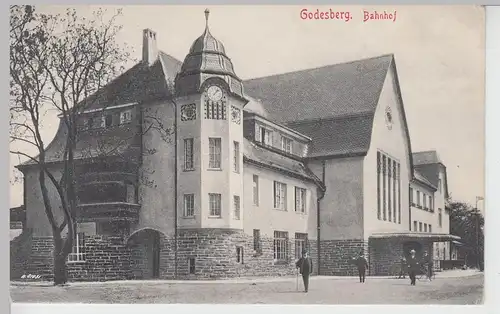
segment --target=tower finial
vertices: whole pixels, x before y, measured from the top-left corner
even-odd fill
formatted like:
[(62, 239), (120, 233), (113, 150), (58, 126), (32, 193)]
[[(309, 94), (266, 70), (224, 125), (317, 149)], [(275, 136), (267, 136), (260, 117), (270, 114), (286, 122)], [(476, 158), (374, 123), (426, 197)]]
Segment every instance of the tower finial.
[(208, 22), (209, 14), (210, 12), (208, 8), (206, 8), (204, 12), (205, 13), (206, 23), (206, 28), (208, 28)]

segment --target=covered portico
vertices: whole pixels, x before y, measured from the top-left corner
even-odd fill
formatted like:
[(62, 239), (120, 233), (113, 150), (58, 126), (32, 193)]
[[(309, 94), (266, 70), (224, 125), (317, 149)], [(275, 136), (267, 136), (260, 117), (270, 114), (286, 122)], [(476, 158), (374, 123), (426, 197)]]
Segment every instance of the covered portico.
[(432, 233), (406, 232), (401, 232), (397, 233), (374, 233), (369, 238), (369, 255), (370, 275), (389, 275), (391, 267), (400, 263), (402, 257), (408, 258), (410, 250), (415, 249), (417, 258), (421, 258), (424, 251), (427, 251), (432, 259), (433, 249), (433, 243), (440, 242), (457, 241), (461, 238), (450, 234)]

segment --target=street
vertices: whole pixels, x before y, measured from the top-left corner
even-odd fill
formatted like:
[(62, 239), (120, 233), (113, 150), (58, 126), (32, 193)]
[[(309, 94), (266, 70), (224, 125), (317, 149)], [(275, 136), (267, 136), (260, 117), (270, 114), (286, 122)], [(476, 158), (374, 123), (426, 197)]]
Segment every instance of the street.
[(213, 303), (270, 304), (482, 304), (484, 278), (481, 273), (473, 276), (449, 278), (436, 278), (433, 282), (417, 281), (417, 286), (410, 286), (409, 279), (367, 278), (364, 284), (353, 278), (331, 278), (325, 277), (311, 278), (309, 293), (302, 293), (302, 282), (298, 283), (300, 292), (296, 292), (296, 282), (293, 278), (280, 281), (263, 281), (240, 283), (198, 283), (194, 282), (176, 283), (161, 281), (86, 283), (73, 283), (63, 287), (55, 287), (48, 284), (11, 284), (11, 295), (13, 302), (40, 302), (61, 303), (65, 302), (92, 303), (158, 303), (162, 304), (181, 303), (194, 304)]

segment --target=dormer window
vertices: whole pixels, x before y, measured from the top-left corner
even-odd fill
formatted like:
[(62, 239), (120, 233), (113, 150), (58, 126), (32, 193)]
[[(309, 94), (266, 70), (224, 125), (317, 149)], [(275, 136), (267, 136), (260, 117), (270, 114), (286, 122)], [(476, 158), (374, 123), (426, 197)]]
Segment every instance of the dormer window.
[(282, 136), (281, 139), (281, 149), (286, 152), (288, 153), (292, 153), (292, 140), (286, 137)]
[(120, 113), (120, 124), (124, 124), (132, 122), (131, 121), (131, 110), (127, 110)]
[(257, 131), (256, 138), (257, 141), (262, 143), (266, 145), (272, 146), (272, 131), (261, 126), (258, 126), (256, 130)]

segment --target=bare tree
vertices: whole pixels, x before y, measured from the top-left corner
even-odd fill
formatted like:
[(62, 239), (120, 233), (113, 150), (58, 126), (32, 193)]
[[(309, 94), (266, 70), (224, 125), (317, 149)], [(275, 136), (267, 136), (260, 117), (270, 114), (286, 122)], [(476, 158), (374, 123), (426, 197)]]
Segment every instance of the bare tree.
[[(38, 156), (33, 156), (23, 150), (11, 150), (11, 153), (25, 158), (36, 164), (45, 212), (51, 226), (54, 240), (54, 285), (63, 284), (67, 281), (66, 260), (72, 249), (75, 230), (75, 211), (77, 204), (75, 166), (75, 151), (78, 139), (77, 119), (79, 114), (92, 104), (99, 101), (95, 93), (124, 70), (123, 66), (130, 56), (124, 46), (116, 43), (116, 34), (122, 28), (115, 25), (120, 11), (108, 20), (104, 18), (104, 10), (95, 11), (92, 19), (79, 18), (74, 10), (69, 10), (63, 15), (36, 14), (34, 6), (25, 5), (10, 7), (10, 136), (11, 140), (35, 147)], [(55, 110), (60, 117), (65, 128), (66, 141), (60, 160), (62, 164), (62, 176), (58, 179), (49, 171), (46, 158), (46, 145), (42, 137), (42, 122), (46, 113)], [(55, 187), (59, 196), (64, 219), (58, 218), (48, 195), (47, 178)], [(67, 236), (63, 238), (62, 233), (67, 226)]]

